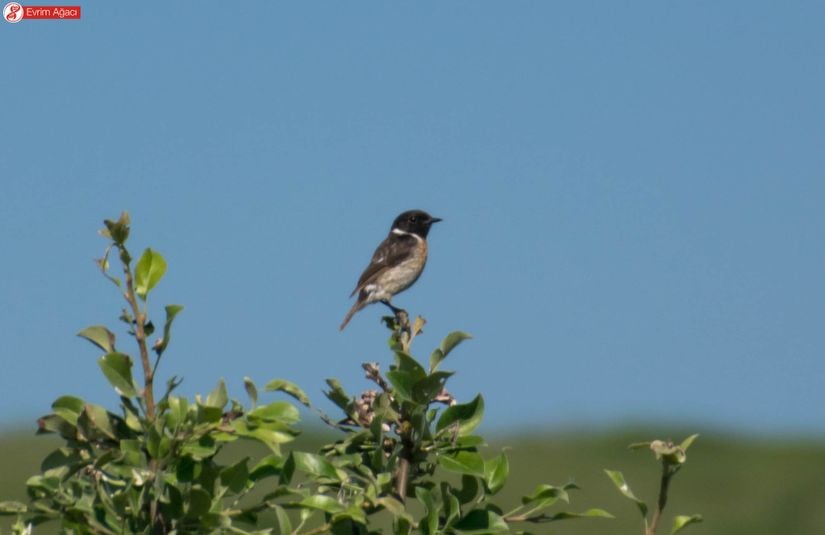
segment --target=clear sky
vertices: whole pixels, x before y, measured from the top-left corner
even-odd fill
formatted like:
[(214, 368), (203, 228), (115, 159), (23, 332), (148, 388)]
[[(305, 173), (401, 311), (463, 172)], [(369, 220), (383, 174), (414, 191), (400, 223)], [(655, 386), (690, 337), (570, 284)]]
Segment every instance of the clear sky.
[(170, 269), (150, 300), (158, 314), (168, 302), (186, 305), (159, 375), (184, 375), (183, 393), (208, 392), (222, 376), (236, 397), (243, 398), (242, 377), (294, 379), (324, 408), (323, 379), (337, 376), (353, 394), (367, 387), (358, 364), (369, 359), (389, 363), (382, 306), (367, 307), (342, 334), (336, 329), (351, 303), (346, 297), (396, 214), (419, 207), (445, 219), (430, 233), (431, 259), (419, 283), (394, 301), (430, 321), (415, 353), (424, 359), (449, 330), (466, 330), (475, 336), (444, 363), (457, 371), (449, 387), (463, 401), (482, 391), (487, 401), (487, 429), (540, 428), (557, 424), (618, 425), (630, 419), (705, 424), (758, 433), (825, 431), (825, 175), (825, 4), (818, 1), (653, 1), (633, 2), (322, 2), (154, 3), (82, 2), (82, 20), (0, 22), (2, 112), (0, 117), (0, 425), (31, 423), (60, 394), (71, 393), (111, 407), (116, 401), (96, 365), (97, 351), (74, 334), (90, 324), (118, 326), (119, 296), (92, 264), (106, 244), (96, 233), (103, 219), (129, 210), (134, 223), (131, 245), (136, 254), (149, 245), (165, 255)]

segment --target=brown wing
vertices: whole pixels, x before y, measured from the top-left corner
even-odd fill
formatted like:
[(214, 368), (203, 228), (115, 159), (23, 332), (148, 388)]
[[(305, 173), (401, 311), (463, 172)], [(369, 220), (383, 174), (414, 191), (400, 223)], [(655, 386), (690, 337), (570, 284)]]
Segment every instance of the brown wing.
[(351, 297), (357, 293), (370, 283), (375, 281), (385, 270), (392, 266), (396, 266), (414, 254), (417, 240), (413, 235), (400, 235), (391, 233), (378, 247), (375, 251), (369, 264), (360, 277), (357, 285), (349, 297)]

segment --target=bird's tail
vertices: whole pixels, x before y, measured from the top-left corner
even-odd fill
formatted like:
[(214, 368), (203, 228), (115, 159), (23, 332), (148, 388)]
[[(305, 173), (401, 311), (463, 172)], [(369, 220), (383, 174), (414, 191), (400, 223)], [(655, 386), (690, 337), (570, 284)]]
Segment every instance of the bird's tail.
[(347, 314), (339, 328), (339, 331), (343, 331), (355, 313), (357, 312), (366, 306), (366, 303), (360, 300), (358, 300), (352, 307)]

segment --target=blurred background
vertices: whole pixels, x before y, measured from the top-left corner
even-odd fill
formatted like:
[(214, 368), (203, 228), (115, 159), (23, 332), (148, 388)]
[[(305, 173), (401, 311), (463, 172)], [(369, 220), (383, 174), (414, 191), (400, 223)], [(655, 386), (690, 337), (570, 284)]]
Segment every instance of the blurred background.
[(34, 422), (61, 393), (109, 406), (117, 402), (96, 366), (97, 352), (74, 334), (93, 323), (119, 328), (120, 297), (91, 262), (103, 253), (102, 221), (128, 209), (133, 221), (131, 249), (156, 248), (170, 267), (151, 299), (156, 314), (169, 302), (185, 305), (159, 377), (184, 376), (183, 394), (207, 393), (222, 376), (238, 398), (246, 375), (260, 384), (279, 376), (298, 382), (322, 408), (324, 378), (337, 376), (352, 393), (367, 387), (359, 365), (366, 360), (389, 363), (381, 306), (363, 309), (342, 334), (337, 330), (358, 277), (399, 211), (418, 207), (445, 219), (431, 233), (430, 263), (418, 283), (394, 302), (429, 321), (416, 345), (422, 358), (452, 329), (474, 334), (445, 363), (457, 372), (449, 387), (460, 400), (483, 392), (488, 408), (481, 432), (514, 449), (513, 497), (541, 482), (562, 483), (573, 476), (583, 488), (571, 509), (602, 506), (621, 518), (616, 522), (584, 521), (556, 527), (560, 533), (636, 533), (638, 512), (612, 488), (601, 468), (620, 469), (650, 502), (659, 476), (647, 454), (626, 451), (629, 442), (702, 433), (675, 484), (669, 513), (702, 513), (707, 519), (689, 533), (825, 533), (825, 414), (823, 314), (825, 119), (825, 5), (817, 2), (565, 2), (452, 2), (393, 3), (84, 4), (80, 21), (25, 21), (0, 25), (0, 44), (9, 63), (0, 73), (4, 101), (0, 131), (0, 333), (0, 499), (16, 499), (54, 441), (33, 435)]

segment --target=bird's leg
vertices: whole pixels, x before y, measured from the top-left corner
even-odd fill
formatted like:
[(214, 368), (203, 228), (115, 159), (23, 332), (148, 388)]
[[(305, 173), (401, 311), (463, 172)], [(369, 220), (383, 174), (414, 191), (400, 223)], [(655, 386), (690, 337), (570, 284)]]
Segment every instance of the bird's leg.
[(400, 328), (401, 332), (406, 332), (409, 337), (411, 333), (409, 322), (408, 313), (403, 309), (396, 307), (391, 304), (389, 300), (381, 300), (380, 302), (384, 304), (391, 309)]
[(389, 300), (381, 300), (380, 302), (390, 308), (395, 316), (398, 316), (399, 312), (402, 312), (403, 310), (396, 307), (391, 304)]

